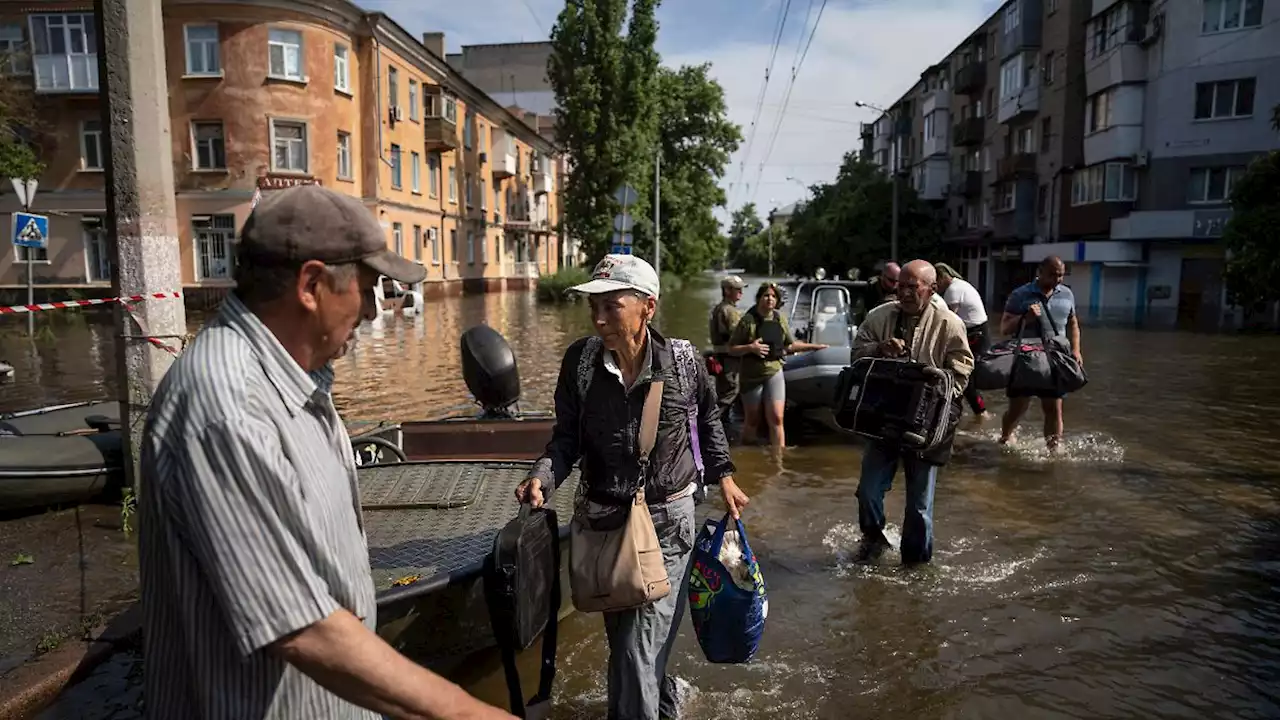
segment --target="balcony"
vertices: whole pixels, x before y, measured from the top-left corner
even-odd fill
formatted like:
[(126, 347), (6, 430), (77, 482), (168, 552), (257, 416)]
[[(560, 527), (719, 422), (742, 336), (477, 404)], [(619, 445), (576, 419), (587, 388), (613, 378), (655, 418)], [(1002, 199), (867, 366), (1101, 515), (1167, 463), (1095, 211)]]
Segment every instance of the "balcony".
[[(941, 135), (931, 136), (926, 136), (923, 140), (921, 151), (922, 157), (928, 158), (933, 156), (946, 154), (949, 149), (949, 139), (945, 131), (941, 131)], [(940, 121), (943, 116), (938, 116)]]
[(1226, 223), (1231, 218), (1232, 210), (1228, 208), (1219, 209), (1133, 212), (1124, 217), (1111, 220), (1111, 239), (1116, 240), (1180, 240), (1190, 238), (1216, 238), (1221, 236)]
[(1006, 180), (1017, 178), (1034, 178), (1036, 174), (1036, 165), (1037, 157), (1035, 153), (1019, 152), (999, 159), (997, 163), (997, 179)]
[(984, 89), (987, 76), (987, 70), (986, 63), (981, 61), (972, 61), (955, 72), (954, 87), (956, 93), (972, 95), (980, 93)]
[(951, 179), (951, 195), (971, 199), (981, 198), (983, 187), (983, 175), (980, 171), (970, 170), (955, 173)]
[(551, 193), (554, 189), (553, 176), (549, 168), (544, 165), (544, 167), (535, 169), (533, 177), (533, 192), (538, 195)]
[(1141, 82), (1145, 82), (1147, 78), (1147, 62), (1145, 50), (1136, 42), (1124, 42), (1109, 49), (1098, 56), (1085, 59), (1086, 77), (1086, 95), (1093, 95), (1107, 88), (1118, 85)]
[(1042, 40), (1042, 25), (1044, 13), (1042, 0), (1020, 0), (1018, 24), (1009, 31), (1005, 33), (1005, 11), (997, 13), (999, 40), (999, 59), (1004, 60), (1023, 50), (1040, 48)]
[(953, 126), (952, 139), (952, 144), (958, 147), (963, 147), (981, 145), (985, 139), (985, 128), (983, 116), (963, 118)]
[(927, 160), (915, 168), (913, 179), (913, 185), (921, 200), (932, 201), (944, 200), (947, 196), (946, 187), (950, 179), (950, 161), (945, 157), (935, 157)]
[(1114, 125), (1104, 130), (1087, 135), (1083, 142), (1084, 164), (1088, 166), (1115, 159), (1131, 159), (1143, 150), (1143, 127), (1139, 125)]
[(518, 170), (515, 145), (510, 137), (499, 137), (495, 128), (495, 135), (493, 144), (492, 167), (492, 176), (496, 180), (514, 177), (518, 174)]
[(947, 89), (937, 89), (925, 96), (921, 105), (921, 116), (926, 117), (939, 110), (946, 111), (950, 110), (951, 92)]
[(1000, 100), (997, 116), (998, 122), (1005, 123), (1024, 118), (1039, 112), (1040, 96), (1040, 87), (1038, 83), (1022, 89), (1018, 92)]
[(98, 61), (96, 53), (79, 53), (75, 54), (46, 54), (32, 56), (35, 87), (36, 93), (51, 94), (95, 93), (99, 90), (98, 75)]
[(1025, 178), (1014, 181), (1014, 208), (995, 212), (994, 217), (994, 233), (996, 237), (1029, 240), (1036, 235), (1036, 202), (1037, 186), (1035, 178)]
[(425, 116), (423, 120), (425, 147), (426, 151), (452, 151), (458, 147), (458, 133), (456, 123), (442, 116)]

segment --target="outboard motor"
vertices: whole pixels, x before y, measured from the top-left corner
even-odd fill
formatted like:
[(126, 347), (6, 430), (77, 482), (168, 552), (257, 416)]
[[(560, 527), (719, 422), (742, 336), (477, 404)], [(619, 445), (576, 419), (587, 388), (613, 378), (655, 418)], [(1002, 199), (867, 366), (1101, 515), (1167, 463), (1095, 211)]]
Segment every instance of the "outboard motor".
[(465, 382), (470, 392), (483, 409), (483, 417), (514, 417), (511, 407), (520, 399), (520, 385), (517, 361), (511, 348), (503, 336), (487, 325), (477, 325), (465, 331), (460, 340), (462, 367)]

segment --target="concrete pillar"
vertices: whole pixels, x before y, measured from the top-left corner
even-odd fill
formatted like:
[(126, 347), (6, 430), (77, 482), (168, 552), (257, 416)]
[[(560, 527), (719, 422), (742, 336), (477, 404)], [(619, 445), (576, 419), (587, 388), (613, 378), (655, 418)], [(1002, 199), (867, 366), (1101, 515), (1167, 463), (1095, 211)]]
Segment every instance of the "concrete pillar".
[[(94, 0), (99, 44), (99, 74), (102, 120), (108, 149), (105, 170), (107, 221), (114, 243), (113, 286), (118, 297), (181, 290), (180, 256), (175, 203), (171, 136), (161, 3), (154, 0)], [(187, 332), (183, 300), (169, 297), (135, 304), (136, 319), (123, 309), (118, 310), (117, 364), (125, 434), (126, 472), (136, 495), (139, 489), (138, 467), (142, 417), (156, 388), (175, 358), (139, 336), (160, 337), (169, 346), (182, 347), (178, 338)]]

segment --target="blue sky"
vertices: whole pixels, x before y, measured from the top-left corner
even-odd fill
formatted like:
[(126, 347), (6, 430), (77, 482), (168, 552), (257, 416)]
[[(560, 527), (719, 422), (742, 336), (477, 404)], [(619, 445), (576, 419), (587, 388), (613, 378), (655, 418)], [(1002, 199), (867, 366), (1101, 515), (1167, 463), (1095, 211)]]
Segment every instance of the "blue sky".
[[(828, 0), (807, 55), (796, 77), (787, 108), (778, 124), (788, 77), (802, 44), (807, 41), (823, 0), (792, 0), (753, 142), (737, 152), (721, 184), (729, 191), (731, 208), (753, 200), (764, 214), (771, 207), (786, 205), (807, 196), (807, 186), (831, 180), (844, 153), (858, 145), (858, 122), (874, 119), (874, 113), (854, 107), (856, 101), (885, 105), (910, 88), (925, 67), (940, 60), (1005, 0)], [(726, 89), (730, 117), (749, 133), (783, 0), (664, 0), (660, 7), (658, 48), (668, 66), (712, 62), (712, 74)], [(564, 0), (473, 0), (423, 3), (419, 0), (357, 0), (365, 9), (384, 11), (411, 32), (444, 31), (449, 53), (466, 44), (545, 40)]]

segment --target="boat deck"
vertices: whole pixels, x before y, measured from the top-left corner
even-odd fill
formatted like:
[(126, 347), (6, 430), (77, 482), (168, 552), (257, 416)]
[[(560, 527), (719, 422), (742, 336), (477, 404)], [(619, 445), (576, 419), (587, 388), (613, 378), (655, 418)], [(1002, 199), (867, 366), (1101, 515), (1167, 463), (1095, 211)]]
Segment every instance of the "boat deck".
[[(526, 476), (533, 462), (475, 461), (420, 461), (363, 467), (358, 471), (362, 508), (375, 587), (380, 596), (401, 588), (421, 591), (478, 573), (498, 531), (519, 513), (513, 491)], [(552, 505), (563, 528), (567, 526), (579, 477), (576, 469), (554, 495)]]

